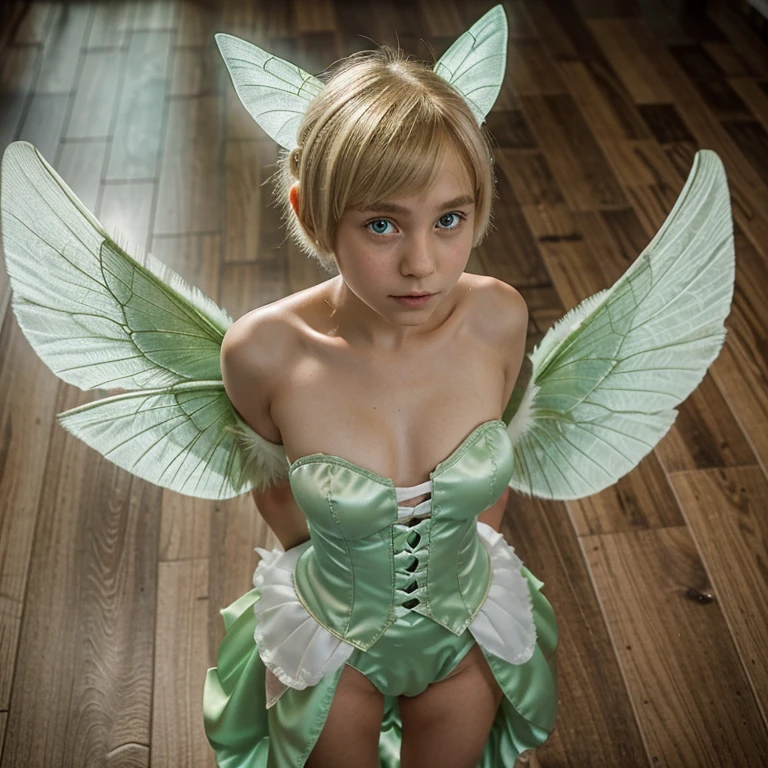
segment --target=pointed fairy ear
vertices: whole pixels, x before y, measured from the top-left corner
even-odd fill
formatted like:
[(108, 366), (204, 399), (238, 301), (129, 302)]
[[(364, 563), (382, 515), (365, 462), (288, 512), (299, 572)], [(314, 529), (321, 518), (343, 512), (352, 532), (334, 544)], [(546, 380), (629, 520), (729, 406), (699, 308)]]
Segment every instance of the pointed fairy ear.
[(269, 53), (252, 44), (231, 35), (218, 33), (215, 38), (240, 100), (249, 113), (265, 132), (281, 146), (289, 150), (297, 146), (297, 135), (299, 126), (310, 103), (321, 91), (324, 85), (320, 80), (293, 64)]
[(481, 125), (497, 98), (503, 81), (506, 65), (508, 31), (506, 15), (502, 6), (498, 5), (489, 11), (468, 30), (457, 39), (435, 65), (434, 71), (452, 85), (463, 96), (478, 121)]

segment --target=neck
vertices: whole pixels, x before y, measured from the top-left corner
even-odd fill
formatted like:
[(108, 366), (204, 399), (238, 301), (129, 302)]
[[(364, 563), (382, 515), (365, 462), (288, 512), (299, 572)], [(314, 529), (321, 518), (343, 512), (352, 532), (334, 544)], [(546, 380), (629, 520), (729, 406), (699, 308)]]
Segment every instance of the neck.
[(442, 297), (442, 303), (428, 316), (423, 321), (408, 325), (395, 322), (379, 314), (357, 297), (344, 281), (343, 276), (339, 275), (331, 279), (326, 305), (328, 305), (331, 334), (344, 339), (352, 346), (385, 352), (401, 352), (429, 339), (446, 321), (454, 311), (457, 302), (453, 293)]

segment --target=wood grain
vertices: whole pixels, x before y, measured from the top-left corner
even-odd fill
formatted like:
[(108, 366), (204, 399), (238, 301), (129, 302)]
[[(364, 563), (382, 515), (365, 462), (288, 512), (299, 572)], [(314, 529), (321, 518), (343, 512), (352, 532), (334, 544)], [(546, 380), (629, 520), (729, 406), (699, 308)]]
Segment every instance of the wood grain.
[(126, 60), (126, 73), (122, 84), (115, 122), (112, 147), (106, 178), (112, 180), (155, 178), (158, 172), (161, 148), (163, 143), (164, 105), (167, 83), (170, 74), (172, 36), (170, 32), (157, 31), (153, 32), (136, 32), (132, 34)]
[(610, 169), (600, 148), (571, 97), (567, 95), (521, 97), (524, 113), (571, 208), (577, 210), (614, 206), (625, 206), (627, 202)]
[(83, 55), (76, 93), (72, 106), (69, 121), (64, 134), (66, 139), (103, 138), (111, 135), (114, 106), (119, 91), (118, 87), (123, 59), (121, 55), (111, 51), (91, 50)]
[(214, 233), (220, 231), (222, 194), (219, 181), (219, 124), (220, 98), (215, 95), (169, 101), (169, 112), (160, 178), (154, 231), (155, 235), (174, 235), (188, 233)]
[[(700, 385), (682, 405), (670, 431), (636, 469), (604, 492), (566, 503), (511, 496), (502, 528), (554, 606), (559, 629), (557, 726), (540, 753), (541, 765), (640, 766), (761, 765), (767, 752), (766, 729), (765, 503), (768, 450), (768, 47), (727, 4), (657, 0), (508, 0), (509, 60), (501, 93), (488, 119), (498, 182), (492, 231), (471, 256), (466, 271), (499, 277), (520, 289), (529, 309), (527, 353), (566, 310), (623, 275), (667, 216), (701, 147), (716, 150), (726, 166), (736, 225), (736, 288), (725, 346)], [(52, 765), (70, 768), (215, 764), (202, 729), (201, 684), (224, 632), (219, 610), (251, 588), (256, 546), (281, 548), (248, 495), (221, 502), (191, 499), (133, 479), (58, 427), (55, 414), (105, 393), (82, 393), (57, 381), (24, 340), (11, 309), (8, 276), (0, 269), (0, 744), (0, 768)], [(495, 4), (490, 0), (438, 4), (422, 0), (296, 0), (279, 3), (187, 1), (12, 4), (13, 24), (0, 33), (0, 150), (17, 137), (33, 141), (88, 207), (131, 242), (132, 253), (143, 246), (236, 317), (332, 276), (288, 240), (267, 179), (274, 170), (278, 149), (241, 106), (213, 41), (215, 31), (234, 33), (316, 73), (343, 55), (385, 42), (429, 62)], [(527, 358), (518, 383), (531, 376)]]
[(527, 498), (512, 494), (500, 530), (526, 566), (543, 582), (542, 593), (552, 604), (557, 620), (559, 635), (557, 654), (559, 698), (560, 702), (555, 730), (545, 745), (535, 752), (542, 765), (596, 765), (605, 766), (645, 764), (642, 739), (605, 622), (599, 594), (595, 590), (579, 542), (561, 502)]
[(153, 691), (151, 740), (153, 765), (182, 765), (191, 768), (215, 768), (216, 762), (206, 738), (202, 719), (199, 715), (199, 698), (207, 667), (207, 629), (209, 562), (207, 557), (160, 564), (158, 571), (158, 593), (154, 684)]
[[(103, 765), (134, 764), (149, 766), (149, 734), (155, 623), (156, 549), (146, 544), (157, 542), (160, 510), (158, 488), (141, 482), (99, 456), (85, 444), (58, 428), (51, 433), (47, 462), (38, 464), (37, 472), (46, 479), (39, 502), (39, 524), (31, 557), (25, 607), (3, 761), (7, 765), (90, 765), (95, 750), (103, 756)], [(53, 404), (57, 413), (92, 400), (93, 393), (84, 394), (62, 383)]]
[(733, 765), (759, 764), (767, 746), (765, 729), (719, 602), (712, 596), (712, 586), (688, 528), (684, 526), (583, 537), (584, 550), (649, 756), (650, 764), (685, 766), (715, 765), (713, 754)]
[[(687, 523), (706, 562), (718, 600), (736, 643), (742, 667), (748, 677), (752, 695), (763, 719), (763, 728), (756, 733), (765, 755), (766, 745), (765, 724), (768, 720), (768, 653), (761, 629), (768, 625), (768, 581), (764, 570), (767, 557), (768, 525), (765, 514), (765, 500), (768, 496), (768, 481), (757, 465), (677, 473), (671, 480), (686, 516)], [(750, 697), (745, 691), (740, 695), (749, 703)]]

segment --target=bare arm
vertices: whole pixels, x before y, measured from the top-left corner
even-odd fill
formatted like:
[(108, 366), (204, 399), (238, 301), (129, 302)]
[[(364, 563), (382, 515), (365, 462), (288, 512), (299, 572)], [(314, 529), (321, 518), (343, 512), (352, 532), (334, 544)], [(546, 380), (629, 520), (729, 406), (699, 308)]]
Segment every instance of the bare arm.
[[(505, 383), (501, 406), (502, 410), (506, 407), (519, 374), (525, 354), (528, 318), (527, 305), (518, 291), (502, 281), (493, 281), (493, 300), (486, 303), (489, 321), (485, 332), (494, 340), (504, 368)], [(506, 488), (496, 503), (480, 514), (478, 520), (487, 524), (498, 532), (510, 495), (510, 489)]]
[[(290, 352), (290, 335), (278, 321), (266, 319), (255, 320), (247, 317), (237, 321), (228, 331), (223, 340), (221, 356), (222, 375), (227, 394), (243, 420), (264, 439), (274, 443), (282, 443), (282, 436), (270, 413), (271, 392), (278, 383)], [(264, 520), (286, 550), (308, 540), (310, 536), (305, 517), (296, 503), (287, 480), (252, 492), (252, 496)]]

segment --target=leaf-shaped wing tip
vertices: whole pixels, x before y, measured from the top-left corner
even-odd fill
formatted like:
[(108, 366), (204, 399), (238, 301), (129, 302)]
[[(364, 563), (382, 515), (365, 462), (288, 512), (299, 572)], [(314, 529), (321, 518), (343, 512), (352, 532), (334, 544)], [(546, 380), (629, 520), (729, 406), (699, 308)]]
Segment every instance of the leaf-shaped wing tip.
[(324, 86), (320, 80), (297, 66), (237, 37), (223, 33), (217, 33), (215, 37), (218, 48), (224, 60), (241, 103), (266, 133), (281, 146), (290, 150), (297, 146), (297, 132), (309, 104), (322, 90)]
[(676, 408), (700, 382), (726, 339), (724, 323), (731, 305), (735, 274), (732, 222), (728, 190), (723, 164), (714, 152), (698, 152), (684, 188), (663, 226), (624, 275), (608, 290), (587, 299), (551, 329), (531, 356), (533, 372), (526, 392), (513, 398), (520, 403), (508, 427), (515, 449), (515, 468), (510, 485), (523, 493), (559, 499), (579, 498), (603, 490), (632, 469), (664, 436), (677, 416)]
[(187, 380), (220, 378), (219, 356), (222, 338), (233, 320), (207, 296), (149, 253), (135, 259), (123, 250), (32, 145), (19, 141), (6, 148), (2, 169), (2, 238), (13, 295), (13, 307), (21, 329), (41, 359), (61, 379), (82, 389), (103, 388), (142, 389)]
[(434, 66), (434, 71), (450, 83), (462, 96), (469, 105), (479, 124), (482, 124), (497, 98), (503, 81), (506, 67), (508, 30), (506, 15), (502, 5), (496, 5), (456, 40)]

